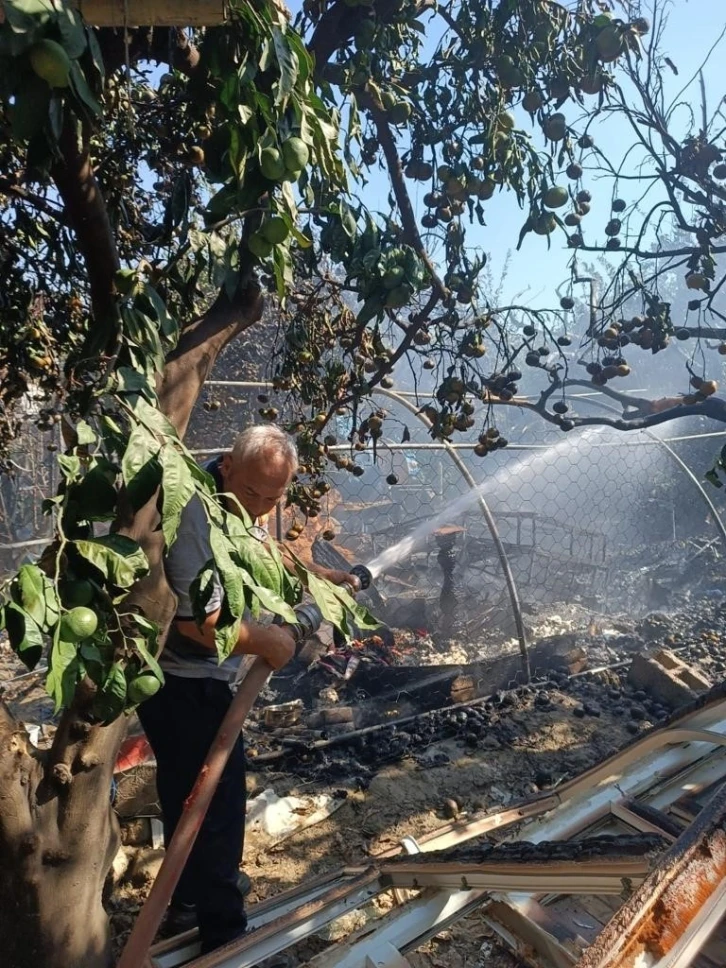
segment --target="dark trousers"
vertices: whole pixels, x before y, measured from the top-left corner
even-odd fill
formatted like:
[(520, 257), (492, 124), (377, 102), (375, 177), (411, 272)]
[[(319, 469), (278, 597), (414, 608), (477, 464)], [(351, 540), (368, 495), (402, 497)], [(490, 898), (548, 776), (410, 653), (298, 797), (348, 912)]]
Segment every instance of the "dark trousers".
[[(246, 798), (244, 745), (241, 735), (233, 749), (174, 894), (172, 904), (196, 905), (203, 951), (209, 951), (242, 935), (246, 926), (243, 898), (238, 886), (239, 866), (243, 850)], [(139, 706), (138, 714), (157, 760), (157, 788), (163, 815), (165, 840), (167, 847), (182, 814), (185, 800), (191, 791), (232, 698), (231, 690), (226, 682), (209, 678), (190, 679), (167, 674), (165, 684), (157, 694)]]

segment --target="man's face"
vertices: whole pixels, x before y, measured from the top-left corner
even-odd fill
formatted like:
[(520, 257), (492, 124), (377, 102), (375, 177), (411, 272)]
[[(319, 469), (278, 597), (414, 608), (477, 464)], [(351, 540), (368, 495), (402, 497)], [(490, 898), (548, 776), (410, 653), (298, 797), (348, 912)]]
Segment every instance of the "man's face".
[(234, 460), (230, 454), (225, 454), (222, 461), (221, 470), (224, 490), (233, 494), (253, 519), (266, 515), (286, 493), (293, 473), (285, 459), (278, 455), (264, 454), (256, 457)]

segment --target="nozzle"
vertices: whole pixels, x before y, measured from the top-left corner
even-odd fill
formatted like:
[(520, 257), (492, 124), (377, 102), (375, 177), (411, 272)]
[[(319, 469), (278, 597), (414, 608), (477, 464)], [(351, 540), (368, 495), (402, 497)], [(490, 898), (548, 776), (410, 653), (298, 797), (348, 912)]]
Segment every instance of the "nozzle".
[(364, 564), (355, 564), (350, 570), (350, 574), (358, 579), (362, 591), (370, 587), (372, 580), (372, 573)]
[(298, 620), (296, 625), (290, 627), (295, 634), (296, 641), (300, 643), (304, 639), (318, 630), (322, 624), (323, 618), (321, 611), (314, 603), (304, 603), (295, 607), (294, 611)]

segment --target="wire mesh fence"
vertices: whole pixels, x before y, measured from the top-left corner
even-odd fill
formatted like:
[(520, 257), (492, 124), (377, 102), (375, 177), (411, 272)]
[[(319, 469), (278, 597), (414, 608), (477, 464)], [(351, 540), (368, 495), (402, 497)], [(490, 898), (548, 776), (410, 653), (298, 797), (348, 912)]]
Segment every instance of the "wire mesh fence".
[[(424, 424), (397, 399), (375, 396), (372, 405), (387, 410), (383, 436), (374, 450), (350, 451), (362, 471), (359, 476), (333, 470), (329, 475), (332, 486), (316, 519), (308, 522), (308, 540), (332, 529), (335, 545), (356, 561), (369, 562), (393, 547), (378, 586), (415, 621), (417, 604), (436, 604), (442, 577), (439, 560), (443, 527), (449, 531), (461, 610), (473, 621), (485, 614), (511, 630), (512, 615), (500, 555), (480, 504), (482, 498), (489, 508), (524, 607), (566, 602), (635, 613), (659, 607), (683, 574), (683, 561), (706, 561), (705, 549), (719, 547), (722, 494), (701, 481), (726, 435), (701, 419), (679, 422), (660, 434), (592, 428), (567, 434), (514, 407), (496, 408), (496, 424), (510, 445), (483, 458), (475, 456), (476, 428), (450, 448), (433, 442)], [(9, 574), (21, 561), (36, 554), (48, 534), (48, 522), (40, 512), (41, 495), (52, 489), (52, 463), (45, 436), (29, 429), (15, 477), (0, 479), (0, 574)], [(258, 417), (260, 386), (210, 383), (186, 439), (200, 459), (229, 447), (240, 428)], [(339, 417), (333, 430), (340, 448), (350, 450), (348, 418)], [(574, 401), (578, 413), (595, 413), (599, 395), (592, 393)], [(453, 453), (479, 486), (473, 490), (453, 459)], [(284, 400), (278, 406), (285, 421)]]

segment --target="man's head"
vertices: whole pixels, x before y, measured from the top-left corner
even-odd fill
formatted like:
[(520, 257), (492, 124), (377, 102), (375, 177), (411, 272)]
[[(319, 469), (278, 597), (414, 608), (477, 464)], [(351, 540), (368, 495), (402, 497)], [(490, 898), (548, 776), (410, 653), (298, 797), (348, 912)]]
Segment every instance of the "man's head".
[(251, 516), (257, 518), (267, 514), (284, 495), (298, 466), (297, 450), (291, 438), (276, 426), (256, 425), (246, 429), (237, 438), (230, 453), (224, 455), (221, 465), (221, 472), (224, 490), (232, 493)]

